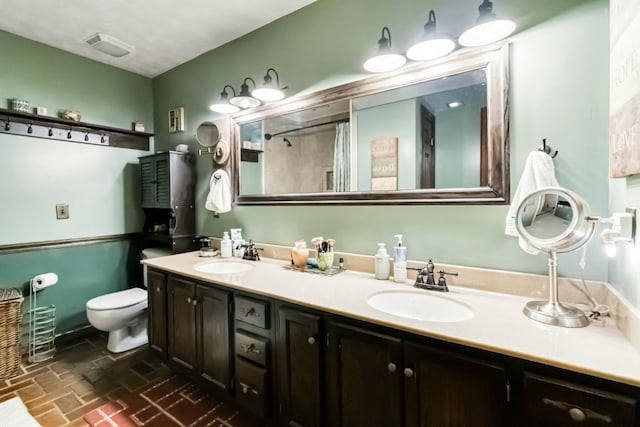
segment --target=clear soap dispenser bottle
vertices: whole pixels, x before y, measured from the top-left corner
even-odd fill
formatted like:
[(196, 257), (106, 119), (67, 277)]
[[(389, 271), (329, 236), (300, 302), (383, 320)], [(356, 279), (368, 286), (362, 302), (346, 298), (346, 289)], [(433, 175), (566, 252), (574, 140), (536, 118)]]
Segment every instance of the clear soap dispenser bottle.
[(232, 255), (232, 242), (227, 231), (223, 232), (223, 237), (221, 241), (221, 257), (226, 258), (231, 257)]
[(374, 263), (375, 271), (375, 279), (385, 280), (389, 279), (390, 271), (390, 258), (388, 254), (384, 243), (378, 243), (378, 248), (377, 252), (375, 256), (375, 265)]
[(407, 248), (402, 245), (402, 234), (394, 235), (397, 239), (397, 243), (394, 249), (394, 281), (397, 282), (402, 283), (406, 282), (407, 278), (407, 271), (406, 267), (407, 261)]

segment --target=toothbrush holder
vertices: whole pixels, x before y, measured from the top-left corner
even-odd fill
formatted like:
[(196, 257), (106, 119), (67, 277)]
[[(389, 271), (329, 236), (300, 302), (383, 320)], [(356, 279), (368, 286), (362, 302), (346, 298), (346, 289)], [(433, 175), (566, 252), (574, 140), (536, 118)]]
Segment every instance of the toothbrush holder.
[(317, 255), (318, 269), (322, 271), (330, 270), (333, 265), (334, 257), (334, 252), (332, 251), (330, 252), (319, 252)]

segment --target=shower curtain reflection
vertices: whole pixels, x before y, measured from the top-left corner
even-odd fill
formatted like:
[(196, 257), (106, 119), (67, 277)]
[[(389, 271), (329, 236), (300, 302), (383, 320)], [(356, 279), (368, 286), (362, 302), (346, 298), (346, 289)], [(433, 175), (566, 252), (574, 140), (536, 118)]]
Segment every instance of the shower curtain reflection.
[(335, 192), (346, 192), (350, 190), (350, 137), (349, 122), (344, 122), (336, 124), (336, 134), (334, 147), (333, 178), (334, 176), (333, 188)]

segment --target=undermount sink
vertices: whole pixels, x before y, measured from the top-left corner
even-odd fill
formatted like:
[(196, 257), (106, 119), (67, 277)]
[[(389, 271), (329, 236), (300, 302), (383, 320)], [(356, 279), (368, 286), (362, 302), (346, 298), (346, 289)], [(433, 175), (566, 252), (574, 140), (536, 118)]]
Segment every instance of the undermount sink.
[(473, 309), (464, 304), (442, 296), (430, 293), (432, 291), (405, 291), (385, 291), (373, 294), (367, 299), (368, 305), (375, 309), (386, 313), (405, 318), (424, 321), (439, 322), (456, 322), (468, 320), (474, 317)]
[(228, 260), (216, 260), (214, 261), (210, 261), (204, 262), (194, 265), (195, 270), (203, 273), (218, 274), (234, 274), (243, 273), (254, 268), (254, 266), (248, 262)]

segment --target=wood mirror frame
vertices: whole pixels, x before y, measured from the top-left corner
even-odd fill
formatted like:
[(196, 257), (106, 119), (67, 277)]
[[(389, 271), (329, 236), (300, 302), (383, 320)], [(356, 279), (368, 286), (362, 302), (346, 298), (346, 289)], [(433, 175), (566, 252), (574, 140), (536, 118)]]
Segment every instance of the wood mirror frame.
[[(509, 155), (509, 72), (508, 43), (500, 46), (482, 49), (460, 50), (442, 60), (426, 63), (414, 63), (397, 71), (367, 78), (313, 93), (293, 97), (254, 109), (242, 111), (230, 117), (233, 146), (233, 188), (236, 205), (285, 205), (289, 204), (306, 205), (317, 204), (334, 205), (343, 204), (354, 205), (377, 204), (407, 205), (446, 204), (508, 204), (510, 196)], [(248, 195), (239, 194), (241, 174), (240, 169), (241, 150), (240, 129), (241, 125), (314, 107), (394, 89), (417, 83), (445, 77), (479, 69), (485, 69), (487, 81), (487, 109), (486, 120), (487, 140), (486, 159), (481, 159), (486, 175), (483, 179), (487, 185), (471, 188), (449, 188), (363, 192), (359, 191), (337, 192)]]

